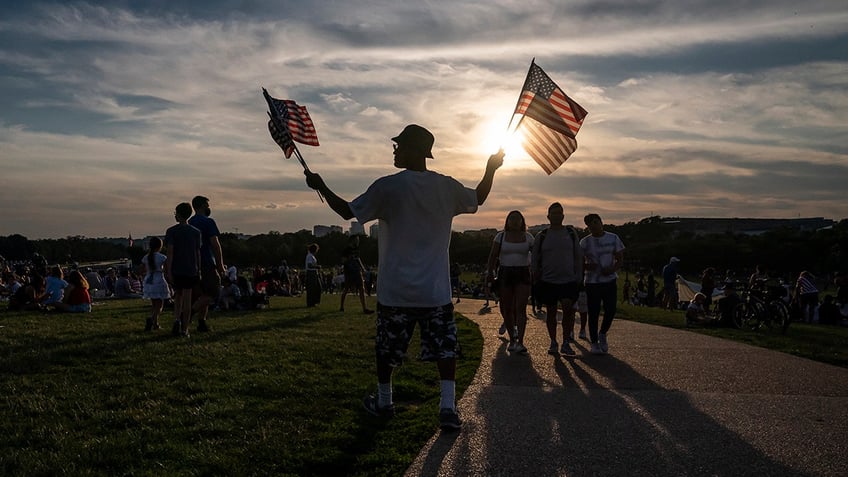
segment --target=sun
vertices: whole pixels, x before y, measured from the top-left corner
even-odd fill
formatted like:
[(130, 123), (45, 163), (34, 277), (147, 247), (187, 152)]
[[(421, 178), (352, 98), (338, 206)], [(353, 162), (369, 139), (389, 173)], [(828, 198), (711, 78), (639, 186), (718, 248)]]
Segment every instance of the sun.
[(490, 122), (485, 131), (485, 136), (483, 140), (483, 148), (486, 153), (491, 154), (503, 148), (506, 156), (511, 157), (524, 156), (525, 154), (522, 145), (523, 137), (521, 131), (516, 131), (508, 133), (503, 123)]

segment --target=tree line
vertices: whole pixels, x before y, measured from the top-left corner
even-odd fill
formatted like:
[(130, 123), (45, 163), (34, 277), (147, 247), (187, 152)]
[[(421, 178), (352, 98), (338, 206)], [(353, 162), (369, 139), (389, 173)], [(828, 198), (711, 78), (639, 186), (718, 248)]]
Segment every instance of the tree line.
[[(696, 277), (705, 267), (713, 267), (720, 273), (728, 269), (747, 273), (758, 264), (763, 264), (776, 273), (794, 275), (803, 269), (822, 274), (848, 270), (848, 220), (842, 220), (829, 229), (806, 231), (791, 228), (775, 229), (759, 235), (749, 235), (728, 233), (705, 235), (682, 232), (656, 218), (650, 218), (637, 222), (629, 222), (622, 225), (606, 225), (605, 229), (620, 236), (626, 247), (626, 267), (629, 271), (652, 270), (657, 274), (672, 256), (680, 257), (682, 274)], [(308, 230), (291, 233), (272, 231), (245, 239), (233, 233), (223, 233), (220, 237), (226, 264), (234, 264), (240, 268), (278, 266), (284, 259), (292, 267), (301, 268), (308, 244), (317, 243), (320, 248), (317, 256), (324, 267), (340, 265), (349, 236), (336, 232), (317, 238)], [(104, 240), (77, 236), (55, 239), (30, 240), (22, 235), (0, 236), (0, 254), (8, 260), (28, 260), (37, 252), (51, 263), (68, 264), (128, 259), (137, 264), (146, 253), (147, 244), (136, 241), (132, 247)], [(463, 266), (485, 266), (494, 234), (493, 232), (453, 232), (450, 249), (451, 260)], [(377, 239), (362, 235), (360, 242), (360, 255), (366, 266), (377, 266)]]

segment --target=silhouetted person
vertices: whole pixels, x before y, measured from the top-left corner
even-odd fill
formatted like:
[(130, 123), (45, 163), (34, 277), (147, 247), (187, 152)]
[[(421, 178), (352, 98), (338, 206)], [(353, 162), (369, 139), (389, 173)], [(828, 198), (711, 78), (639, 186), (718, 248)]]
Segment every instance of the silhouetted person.
[(362, 224), (379, 218), (379, 263), (377, 283), (378, 303), (376, 349), (377, 358), (378, 394), (367, 396), (363, 403), (368, 412), (375, 415), (393, 415), (391, 379), (393, 369), (401, 364), (416, 323), (426, 323), (421, 330), (421, 359), (437, 361), (441, 382), (440, 423), (443, 429), (459, 429), (462, 423), (455, 409), (456, 325), (454, 321), (449, 271), (449, 247), (452, 218), (460, 213), (474, 213), (490, 193), (495, 171), (504, 163), (502, 150), (489, 158), (484, 176), (475, 190), (467, 188), (451, 177), (427, 170), (426, 159), (432, 156), (433, 135), (421, 126), (409, 125), (394, 139), (394, 164), (401, 172), (378, 179), (361, 195), (349, 203), (331, 191), (319, 175), (305, 170), (307, 184), (325, 197), (329, 206), (345, 220), (355, 217)]
[(201, 261), (200, 255), (201, 243), (201, 231), (187, 223), (193, 209), (189, 203), (184, 202), (177, 205), (175, 212), (175, 218), (178, 224), (167, 229), (164, 242), (166, 247), (165, 277), (174, 290), (175, 314), (175, 321), (172, 328), (172, 334), (187, 336), (191, 317), (192, 290), (199, 284)]
[(189, 219), (188, 224), (200, 230), (202, 239), (201, 254), (201, 272), (200, 281), (193, 291), (193, 311), (198, 317), (197, 332), (203, 332), (210, 331), (207, 321), (209, 306), (217, 299), (221, 286), (221, 278), (227, 274), (227, 269), (223, 261), (222, 250), (219, 238), (220, 233), (215, 220), (210, 217), (211, 211), (208, 198), (201, 196), (194, 196), (191, 204), (195, 214)]

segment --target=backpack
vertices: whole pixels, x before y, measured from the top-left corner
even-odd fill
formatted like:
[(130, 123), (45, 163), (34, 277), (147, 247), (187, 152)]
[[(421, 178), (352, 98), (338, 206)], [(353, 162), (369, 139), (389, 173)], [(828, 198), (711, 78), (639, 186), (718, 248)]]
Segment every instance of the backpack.
[[(573, 260), (576, 265), (578, 255), (579, 240), (578, 236), (574, 227), (570, 225), (565, 226), (569, 233), (572, 239), (573, 247)], [(542, 247), (548, 231), (550, 229), (546, 228), (539, 233), (537, 239), (539, 246), (539, 260), (538, 258), (539, 267), (541, 270), (542, 258)]]

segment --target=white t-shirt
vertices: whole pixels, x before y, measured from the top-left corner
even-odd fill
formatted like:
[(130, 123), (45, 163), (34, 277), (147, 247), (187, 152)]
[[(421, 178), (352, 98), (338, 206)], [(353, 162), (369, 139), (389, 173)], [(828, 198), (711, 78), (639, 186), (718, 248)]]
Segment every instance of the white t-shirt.
[(514, 243), (503, 238), (504, 232), (500, 231), (495, 235), (494, 242), (500, 244), (500, 249), (499, 260), (500, 266), (510, 267), (529, 266), (530, 262), (530, 252), (533, 246), (534, 238), (531, 234), (525, 232), (525, 241)]
[(313, 252), (308, 252), (305, 261), (305, 269), (308, 270), (313, 270), (313, 269), (317, 270), (318, 264), (317, 258), (311, 253)]
[(379, 218), (378, 245), (379, 260), (377, 286), (378, 302), (386, 306), (413, 307), (434, 307), (449, 304), (452, 299), (449, 270), (449, 251), (452, 217), (464, 213), (474, 213), (478, 209), (476, 191), (466, 187), (451, 177), (431, 171), (404, 171), (378, 179), (361, 195), (350, 202), (350, 208), (361, 225)]
[(610, 274), (603, 274), (600, 269), (611, 267), (614, 263), (614, 255), (619, 252), (623, 251), (625, 248), (621, 240), (616, 234), (608, 232), (604, 232), (603, 236), (597, 237), (589, 235), (580, 240), (580, 244), (587, 262), (599, 265), (593, 270), (586, 270), (585, 275), (585, 284), (600, 283), (606, 283), (616, 279), (618, 275), (614, 272)]

